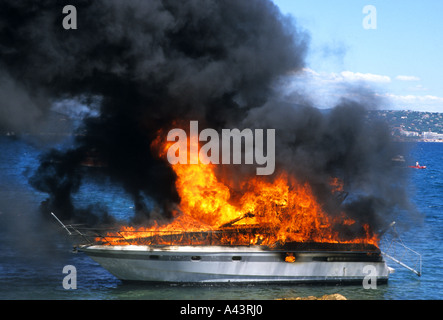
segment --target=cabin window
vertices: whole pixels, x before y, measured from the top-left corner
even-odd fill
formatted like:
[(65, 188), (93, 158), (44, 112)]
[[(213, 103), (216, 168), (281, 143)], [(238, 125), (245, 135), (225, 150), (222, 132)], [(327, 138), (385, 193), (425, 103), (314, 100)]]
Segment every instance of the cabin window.
[(234, 261), (238, 261), (242, 260), (242, 257), (240, 256), (233, 256), (232, 259)]
[(199, 256), (191, 256), (191, 260), (193, 261), (197, 261), (201, 260), (201, 257)]

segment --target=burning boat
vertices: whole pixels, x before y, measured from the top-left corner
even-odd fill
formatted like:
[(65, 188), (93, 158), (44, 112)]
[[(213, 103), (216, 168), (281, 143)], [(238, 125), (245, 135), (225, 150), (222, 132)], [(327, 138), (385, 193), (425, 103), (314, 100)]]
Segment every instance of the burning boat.
[[(232, 190), (223, 179), (217, 176), (214, 164), (180, 164), (171, 165), (177, 176), (176, 187), (180, 197), (180, 205), (171, 222), (162, 225), (156, 224), (143, 228), (123, 227), (117, 230), (108, 230), (87, 234), (74, 227), (69, 233), (84, 236), (85, 242), (75, 248), (85, 253), (118, 278), (125, 280), (160, 282), (222, 282), (318, 282), (325, 283), (360, 282), (367, 276), (374, 276), (379, 283), (386, 282), (392, 269), (387, 266), (378, 247), (378, 237), (367, 224), (358, 223), (339, 210), (335, 215), (329, 214), (315, 197), (311, 186), (307, 183), (301, 183), (289, 174), (282, 172), (271, 179), (258, 176), (251, 177), (240, 186), (240, 192), (232, 195)], [(330, 185), (331, 198), (337, 199), (337, 207), (346, 197), (342, 182), (336, 178), (331, 178)], [(161, 157), (167, 149), (168, 144), (159, 147)], [(368, 273), (367, 267), (371, 266), (372, 274)]]
[[(298, 240), (284, 241), (276, 237), (275, 229), (268, 225), (246, 224), (242, 221), (256, 218), (254, 214), (248, 213), (225, 224), (215, 230), (193, 231), (179, 231), (173, 226), (168, 230), (156, 228), (144, 229), (123, 228), (117, 231), (90, 229), (85, 232), (77, 226), (64, 226), (70, 234), (83, 236), (84, 244), (76, 246), (77, 250), (85, 253), (116, 277), (123, 280), (181, 283), (356, 283), (362, 283), (363, 279), (369, 275), (379, 283), (386, 283), (393, 269), (388, 267), (377, 245), (369, 240), (335, 241), (302, 241)], [(372, 268), (372, 274), (368, 274), (368, 265)]]
[[(156, 245), (131, 244), (123, 245), (92, 244), (79, 246), (78, 250), (84, 252), (119, 279), (126, 280), (157, 282), (188, 283), (350, 283), (362, 283), (363, 279), (368, 276), (368, 266), (372, 267), (374, 279), (379, 283), (385, 283), (393, 270), (387, 266), (378, 247), (369, 244), (311, 243), (294, 242), (281, 245), (235, 245), (223, 244), (223, 237), (236, 238), (234, 232), (214, 231), (215, 232), (175, 233), (143, 239), (148, 243), (159, 241), (172, 244)], [(192, 245), (203, 241), (209, 244)], [(239, 233), (246, 237), (244, 231)]]
[(341, 206), (347, 195), (339, 178), (330, 178), (328, 192), (335, 203), (329, 206), (334, 215), (317, 199), (310, 184), (300, 182), (294, 177), (282, 171), (271, 179), (255, 176), (251, 177), (240, 186), (240, 192), (234, 193), (224, 180), (215, 174), (215, 166), (208, 164), (176, 164), (171, 165), (177, 176), (176, 187), (180, 197), (178, 209), (173, 212), (173, 219), (162, 225), (155, 221), (151, 226), (137, 228), (128, 226), (105, 230), (89, 229), (85, 231), (74, 225), (65, 226), (59, 221), (70, 234), (80, 236), (85, 240), (74, 249), (85, 253), (119, 279), (137, 281), (180, 283), (360, 283), (369, 277), (378, 283), (386, 283), (394, 270), (386, 265), (385, 257), (392, 258), (380, 250), (379, 245), (381, 234), (373, 231), (369, 224), (349, 218)]

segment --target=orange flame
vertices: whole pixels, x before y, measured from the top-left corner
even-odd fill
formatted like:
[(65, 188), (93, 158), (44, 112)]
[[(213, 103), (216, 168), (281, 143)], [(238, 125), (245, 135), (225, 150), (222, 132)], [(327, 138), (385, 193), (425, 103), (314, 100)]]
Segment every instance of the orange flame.
[[(345, 240), (338, 231), (338, 227), (354, 226), (355, 222), (343, 213), (336, 217), (329, 216), (316, 199), (309, 184), (301, 183), (285, 172), (278, 173), (272, 181), (262, 176), (254, 176), (241, 184), (241, 197), (233, 203), (230, 188), (215, 172), (215, 164), (197, 164), (177, 164), (171, 165), (177, 176), (176, 187), (181, 200), (173, 221), (166, 225), (160, 226), (156, 224), (152, 227), (135, 229), (131, 227), (123, 227), (118, 234), (109, 233), (106, 238), (107, 243), (112, 245), (137, 244), (178, 244), (185, 233), (194, 237), (194, 244), (208, 244), (208, 234), (220, 244), (242, 245), (259, 244), (271, 245), (275, 243), (298, 242), (359, 243), (378, 245), (378, 237), (371, 232), (369, 225), (363, 225), (365, 236)], [(153, 150), (157, 150), (160, 157), (164, 157), (172, 143), (161, 143), (160, 134), (153, 144)], [(331, 178), (331, 192), (343, 191), (343, 183), (337, 178)], [(220, 236), (210, 232), (233, 230), (237, 232), (222, 232)], [(238, 232), (249, 228), (254, 234)], [(204, 237), (197, 232), (205, 232)]]

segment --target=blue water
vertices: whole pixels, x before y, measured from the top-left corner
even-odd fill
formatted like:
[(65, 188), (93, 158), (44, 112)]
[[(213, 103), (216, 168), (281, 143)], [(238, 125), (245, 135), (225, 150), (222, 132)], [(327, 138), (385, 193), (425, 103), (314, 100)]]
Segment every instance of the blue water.
[[(377, 299), (381, 300), (414, 299), (443, 299), (442, 245), (443, 239), (443, 144), (433, 143), (419, 143), (411, 146), (407, 159), (427, 166), (427, 170), (404, 169), (410, 171), (410, 189), (413, 202), (420, 213), (419, 217), (406, 215), (397, 218), (399, 228), (403, 223), (410, 226), (407, 230), (401, 228), (401, 236), (406, 245), (422, 255), (422, 277), (418, 276), (393, 262), (387, 263), (397, 271), (391, 275), (388, 285), (378, 285), (376, 289), (365, 289), (361, 286), (313, 286), (291, 285), (225, 285), (209, 286), (133, 284), (124, 283), (114, 277), (82, 253), (71, 253), (71, 241), (54, 220), (42, 218), (38, 211), (39, 203), (48, 196), (29, 187), (28, 179), (38, 165), (38, 157), (46, 149), (36, 138), (14, 139), (2, 136), (0, 140), (0, 299), (206, 299), (274, 299), (313, 295), (318, 296), (333, 293), (341, 293), (349, 299)], [(74, 199), (77, 206), (85, 206), (97, 202), (106, 206), (109, 213), (121, 220), (132, 216), (132, 203), (120, 187), (112, 184), (99, 185), (87, 180)], [(77, 289), (67, 290), (63, 288), (63, 267), (71, 264), (77, 269)]]

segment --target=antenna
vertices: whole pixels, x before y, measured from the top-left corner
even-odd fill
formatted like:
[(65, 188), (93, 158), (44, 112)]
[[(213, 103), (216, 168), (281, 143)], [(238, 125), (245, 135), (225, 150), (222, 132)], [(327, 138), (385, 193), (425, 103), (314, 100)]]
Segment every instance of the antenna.
[(69, 230), (61, 221), (62, 220), (59, 220), (57, 216), (52, 212), (51, 211), (52, 216), (57, 220), (68, 233), (69, 235), (73, 235), (72, 234)]

